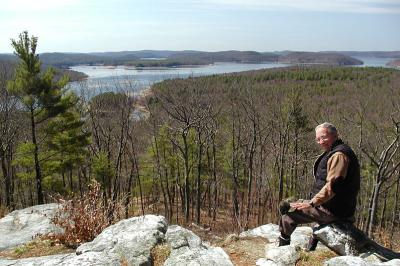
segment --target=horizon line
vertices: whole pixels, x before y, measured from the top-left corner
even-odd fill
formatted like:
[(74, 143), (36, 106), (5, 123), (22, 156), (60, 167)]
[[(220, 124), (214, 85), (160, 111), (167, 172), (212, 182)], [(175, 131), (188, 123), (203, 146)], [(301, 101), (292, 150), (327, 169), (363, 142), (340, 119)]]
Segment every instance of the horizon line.
[[(316, 51), (310, 50), (277, 50), (271, 51), (249, 50), (237, 50), (233, 49), (223, 50), (201, 50), (187, 49), (177, 50), (171, 49), (173, 50), (165, 49), (140, 49), (138, 50), (113, 50), (84, 52), (74, 51), (54, 51), (50, 52), (48, 51), (37, 53), (38, 54), (50, 54), (54, 53), (73, 54), (79, 54), (102, 53), (110, 53), (133, 52), (154, 51), (161, 52), (159, 51), (172, 52), (207, 52), (211, 53), (218, 52), (228, 52), (232, 51), (239, 52), (248, 52), (269, 53), (295, 52), (305, 52), (320, 53), (327, 52), (325, 53), (332, 52), (361, 52), (365, 53), (370, 52), (400, 52), (400, 48), (399, 50), (320, 50)], [(15, 55), (14, 52), (0, 52), (1, 55)]]

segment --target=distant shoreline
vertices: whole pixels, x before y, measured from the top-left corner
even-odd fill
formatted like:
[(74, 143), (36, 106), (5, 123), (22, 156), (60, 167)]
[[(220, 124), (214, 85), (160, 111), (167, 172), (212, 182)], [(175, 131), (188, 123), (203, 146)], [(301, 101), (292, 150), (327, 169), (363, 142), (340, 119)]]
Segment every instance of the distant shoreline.
[[(250, 64), (254, 65), (265, 64), (289, 64), (291, 63), (274, 61), (274, 62), (269, 61), (261, 62), (236, 62), (234, 61), (230, 62), (226, 61), (228, 62), (215, 62), (208, 64), (186, 64), (170, 66), (144, 66), (146, 67), (127, 65), (121, 64), (121, 65), (99, 64), (79, 64), (68, 67), (68, 69), (73, 70), (70, 68), (75, 67), (91, 67), (95, 68), (98, 67), (106, 69), (115, 69), (138, 70), (166, 70), (184, 68), (199, 68), (203, 67), (216, 65), (221, 64)], [(303, 63), (303, 65), (310, 64), (310, 65), (315, 64), (325, 64), (323, 63)]]
[(396, 68), (394, 69), (399, 69), (400, 67), (400, 59), (396, 59), (394, 60), (393, 60), (387, 63), (386, 66)]

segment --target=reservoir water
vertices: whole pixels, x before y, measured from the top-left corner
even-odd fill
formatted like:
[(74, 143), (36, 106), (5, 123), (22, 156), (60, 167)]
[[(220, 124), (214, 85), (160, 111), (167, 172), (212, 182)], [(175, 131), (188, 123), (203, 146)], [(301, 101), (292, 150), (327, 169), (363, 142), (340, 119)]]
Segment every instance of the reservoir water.
[(396, 59), (399, 59), (397, 58), (383, 58), (371, 57), (367, 57), (351, 56), (364, 62), (364, 65), (360, 66), (363, 67), (387, 67), (386, 65), (387, 63)]
[(115, 67), (105, 66), (91, 66), (83, 65), (70, 67), (71, 70), (78, 71), (84, 73), (89, 76), (86, 80), (78, 82), (71, 82), (72, 89), (77, 90), (81, 89), (92, 91), (93, 94), (108, 91), (122, 91), (139, 92), (153, 84), (168, 79), (194, 77), (217, 74), (237, 72), (269, 68), (284, 67), (289, 65), (285, 64), (272, 63), (256, 64), (231, 63), (215, 63), (215, 64), (203, 66), (186, 67), (156, 68), (136, 69), (133, 67), (119, 66)]
[[(287, 64), (271, 63), (254, 64), (234, 63), (216, 63), (211, 65), (191, 67), (161, 68), (136, 69), (133, 67), (119, 66), (115, 67), (105, 66), (92, 66), (82, 65), (70, 67), (70, 69), (84, 73), (89, 77), (83, 81), (75, 82), (70, 83), (72, 89), (78, 92), (84, 91), (92, 96), (101, 92), (112, 91), (128, 91), (137, 93), (157, 82), (168, 79), (194, 77), (208, 75), (237, 72), (270, 68), (274, 68), (291, 66)], [(386, 63), (392, 60), (391, 58), (382, 58), (366, 57), (360, 58), (356, 57), (364, 62), (364, 66), (384, 67)]]

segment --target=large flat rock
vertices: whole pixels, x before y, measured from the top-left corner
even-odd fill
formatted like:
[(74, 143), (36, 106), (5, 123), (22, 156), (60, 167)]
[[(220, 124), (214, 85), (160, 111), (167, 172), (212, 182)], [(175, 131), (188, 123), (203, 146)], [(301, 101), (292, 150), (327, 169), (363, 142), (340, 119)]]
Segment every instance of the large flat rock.
[[(107, 257), (113, 261), (124, 261), (131, 265), (151, 265), (151, 257), (150, 253), (152, 248), (164, 239), (164, 235), (167, 230), (168, 225), (164, 217), (155, 215), (144, 215), (146, 216), (135, 217), (123, 220), (107, 228), (92, 241), (84, 244), (77, 248), (78, 257), (74, 258), (74, 262), (78, 261), (82, 258), (92, 256), (100, 258), (102, 256)], [(98, 263), (89, 264), (91, 260), (88, 260), (88, 264), (84, 265), (98, 265)], [(93, 262), (97, 261), (94, 257)], [(79, 264), (70, 264), (74, 266)]]
[(164, 239), (164, 235), (167, 230), (167, 223), (164, 217), (153, 215), (147, 215), (123, 220), (107, 228), (92, 241), (81, 245), (77, 250), (76, 254), (49, 256), (34, 258), (15, 260), (0, 260), (0, 266), (21, 265), (19, 266), (32, 265), (41, 265), (54, 266), (58, 265), (65, 266), (82, 266), (131, 265), (151, 265), (151, 257), (150, 253), (152, 248)]
[(298, 248), (295, 247), (295, 246), (289, 245), (288, 246), (284, 246), (267, 249), (266, 250), (266, 259), (271, 261), (277, 264), (277, 265), (288, 266), (294, 266), (296, 262), (300, 257), (298, 252)]
[[(278, 241), (278, 237), (280, 236), (279, 226), (275, 224), (266, 224), (243, 232), (238, 236), (243, 237), (262, 237), (267, 239), (270, 243), (274, 243)], [(313, 233), (312, 228), (308, 226), (298, 226), (291, 236), (291, 245), (300, 247), (305, 248), (307, 245), (309, 240)]]
[(353, 256), (338, 256), (340, 257), (335, 257), (328, 260), (323, 264), (326, 266), (400, 266), (400, 259), (395, 259), (385, 262), (370, 262), (366, 260), (359, 257)]
[(354, 256), (358, 255), (363, 256), (367, 253), (377, 256), (385, 261), (387, 260), (400, 259), (400, 253), (389, 249), (379, 244), (371, 239), (363, 232), (350, 223), (337, 222), (332, 224), (322, 226), (318, 228), (314, 233), (319, 240), (336, 253), (343, 256), (347, 255)]
[(72, 254), (63, 254), (47, 256), (37, 257), (28, 258), (16, 260), (0, 259), (0, 266), (23, 266), (27, 265), (34, 266), (52, 266), (61, 265), (63, 262), (68, 260), (76, 256), (74, 253), (70, 253)]
[(228, 256), (222, 248), (216, 247), (211, 247), (202, 243), (201, 239), (191, 231), (176, 225), (173, 225), (168, 228), (166, 235), (166, 242), (170, 245), (172, 250), (169, 258), (164, 263), (165, 266), (183, 266), (187, 265), (200, 266), (233, 266), (233, 265)]
[(62, 229), (54, 225), (51, 221), (58, 209), (58, 204), (53, 203), (51, 204), (38, 205), (23, 209), (14, 211), (1, 219), (0, 220), (0, 251), (20, 245), (29, 242), (39, 234), (46, 234), (52, 232), (62, 232)]
[(342, 256), (338, 257), (335, 257), (326, 261), (324, 264), (326, 266), (368, 266), (373, 265), (360, 258), (361, 257), (351, 256)]
[[(14, 260), (0, 259), (0, 266), (9, 266), (14, 265), (23, 266), (27, 265), (68, 266), (81, 266), (132, 265), (136, 266), (153, 265), (151, 251), (157, 244), (166, 243), (172, 248), (169, 258), (164, 262), (166, 266), (172, 265), (221, 266), (233, 266), (228, 255), (220, 247), (212, 247), (204, 244), (200, 238), (191, 231), (179, 226), (168, 226), (166, 219), (162, 216), (154, 215), (146, 215), (122, 220), (104, 230), (92, 241), (79, 246), (76, 253)], [(13, 213), (4, 218), (2, 236), (13, 236), (19, 231), (24, 231), (26, 227), (35, 228), (29, 237), (24, 238), (26, 243), (36, 234), (49, 232), (57, 228), (38, 227), (38, 224), (48, 224), (50, 220), (47, 215), (52, 216), (57, 209), (57, 205), (52, 206), (38, 206)], [(13, 241), (14, 245), (23, 241)], [(28, 226), (29, 222), (36, 223)]]
[(243, 232), (238, 236), (242, 237), (257, 236), (265, 238), (270, 242), (273, 242), (277, 240), (280, 235), (279, 228), (279, 226), (275, 224), (267, 224), (248, 230)]
[(338, 254), (341, 255), (347, 255), (351, 256), (360, 255), (356, 245), (356, 241), (348, 234), (332, 226), (325, 226), (320, 229), (315, 231), (314, 234), (327, 246)]

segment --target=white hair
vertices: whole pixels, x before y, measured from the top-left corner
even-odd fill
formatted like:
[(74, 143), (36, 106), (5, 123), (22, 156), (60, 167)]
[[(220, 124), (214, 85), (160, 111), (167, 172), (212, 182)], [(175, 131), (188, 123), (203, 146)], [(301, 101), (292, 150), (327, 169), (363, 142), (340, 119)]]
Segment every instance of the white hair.
[(335, 126), (333, 124), (326, 122), (325, 122), (321, 124), (317, 126), (316, 125), (315, 131), (316, 131), (320, 128), (324, 128), (328, 130), (329, 133), (337, 135), (335, 134), (337, 134), (337, 130)]

